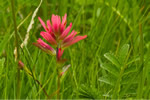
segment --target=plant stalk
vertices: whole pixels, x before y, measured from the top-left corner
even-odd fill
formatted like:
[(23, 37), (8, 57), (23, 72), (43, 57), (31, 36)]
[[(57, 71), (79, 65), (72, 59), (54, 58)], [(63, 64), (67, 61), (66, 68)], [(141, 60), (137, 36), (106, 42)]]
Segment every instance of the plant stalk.
[(56, 63), (57, 67), (56, 65), (57, 73), (57, 99), (60, 99), (60, 77), (62, 77), (58, 74), (60, 74), (59, 69), (58, 61), (57, 56), (58, 58), (58, 54), (59, 44), (58, 47), (56, 49)]
[(57, 91), (58, 89), (57, 94), (57, 99), (60, 99), (60, 79), (59, 70), (58, 72), (58, 76), (57, 87)]
[[(35, 81), (39, 84), (43, 91), (46, 96), (49, 97), (49, 96), (46, 91), (43, 87), (43, 85), (37, 80)], [(32, 75), (32, 77), (33, 77), (33, 76)]]
[(137, 99), (142, 99), (143, 92), (144, 80), (144, 75), (143, 71), (144, 65), (144, 50), (143, 45), (144, 47), (143, 41), (143, 37), (142, 28), (142, 24), (139, 24), (139, 28), (140, 40), (140, 50), (139, 48), (140, 54), (140, 65), (142, 68), (141, 75), (140, 73), (140, 78), (138, 86)]
[[(19, 53), (19, 49), (18, 38), (17, 29), (16, 20), (15, 11), (14, 4), (14, 0), (11, 0), (12, 14), (14, 24), (15, 36), (15, 41), (16, 53), (16, 57), (17, 65), (18, 65)], [(15, 90), (17, 90), (16, 94), (17, 93), (16, 95), (18, 100), (20, 97), (20, 72), (19, 65), (17, 68), (17, 89)]]
[(119, 99), (120, 96), (118, 90), (119, 92), (120, 84), (121, 80), (124, 72), (127, 66), (126, 64), (128, 60), (132, 50), (132, 49), (131, 47), (130, 51), (129, 51), (123, 66), (122, 65), (121, 71), (119, 75), (119, 78), (118, 78), (113, 92), (112, 99)]

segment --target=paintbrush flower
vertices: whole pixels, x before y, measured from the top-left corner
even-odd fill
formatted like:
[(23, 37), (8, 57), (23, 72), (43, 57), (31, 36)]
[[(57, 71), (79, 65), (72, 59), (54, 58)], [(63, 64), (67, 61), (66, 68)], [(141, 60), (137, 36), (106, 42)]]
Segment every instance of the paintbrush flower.
[[(81, 36), (77, 36), (77, 33), (74, 29), (69, 35), (69, 31), (70, 32), (72, 27), (72, 23), (68, 24), (70, 25), (66, 27), (67, 21), (67, 14), (65, 14), (62, 18), (62, 22), (60, 16), (56, 15), (53, 14), (51, 18), (51, 22), (50, 20), (47, 20), (46, 25), (44, 22), (39, 16), (38, 18), (39, 20), (45, 30), (45, 31), (40, 32), (40, 35), (50, 44), (54, 47), (57, 47), (63, 49), (74, 44), (79, 41), (86, 38), (87, 36), (88, 35)], [(33, 44), (41, 49), (46, 52), (49, 53), (55, 54), (55, 50), (50, 46), (40, 39), (35, 43), (33, 43)]]

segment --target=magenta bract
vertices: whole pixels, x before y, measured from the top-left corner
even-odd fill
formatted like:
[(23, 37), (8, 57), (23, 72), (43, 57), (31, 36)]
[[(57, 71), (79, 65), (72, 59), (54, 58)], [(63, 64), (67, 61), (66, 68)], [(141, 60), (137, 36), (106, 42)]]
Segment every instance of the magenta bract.
[[(47, 20), (47, 26), (39, 16), (38, 18), (42, 25), (45, 30), (45, 32), (41, 32), (40, 35), (49, 43), (54, 47), (62, 48), (61, 49), (59, 49), (59, 53), (60, 51), (61, 50), (62, 52), (58, 56), (62, 57), (61, 56), (63, 52), (63, 49), (81, 40), (86, 38), (87, 36), (88, 35), (81, 36), (77, 36), (76, 37), (77, 33), (74, 29), (69, 35), (69, 33), (72, 27), (72, 23), (68, 24), (70, 25), (66, 27), (67, 19), (67, 14), (65, 14), (62, 18), (62, 22), (60, 16), (52, 14), (51, 21), (49, 20)], [(39, 38), (36, 43), (33, 43), (33, 44), (41, 49), (47, 53), (54, 55), (56, 54), (56, 51), (49, 45)]]

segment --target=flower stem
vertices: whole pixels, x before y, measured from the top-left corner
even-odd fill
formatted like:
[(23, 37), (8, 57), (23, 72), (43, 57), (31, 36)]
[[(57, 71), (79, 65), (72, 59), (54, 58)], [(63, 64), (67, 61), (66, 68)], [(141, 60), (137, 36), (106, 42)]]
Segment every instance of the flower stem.
[[(49, 96), (46, 91), (43, 87), (43, 85), (37, 80), (35, 81), (39, 84), (43, 91), (46, 96), (49, 97)], [(33, 77), (33, 76), (32, 75), (32, 77)]]
[(32, 71), (31, 73), (30, 70), (25, 66), (23, 66), (24, 70), (27, 74), (28, 75), (32, 77), (33, 80), (34, 78), (35, 82), (38, 82), (36, 83), (40, 86), (44, 93), (47, 97), (48, 99), (49, 97), (49, 95), (48, 94), (41, 83), (40, 82), (39, 80), (35, 79), (35, 77)]
[(57, 99), (60, 99), (60, 80), (59, 69), (58, 71), (58, 75), (57, 88), (58, 91), (57, 92)]
[(58, 62), (57, 56), (58, 58), (58, 54), (59, 44), (58, 47), (56, 49), (56, 63), (57, 67), (56, 65), (57, 73), (57, 99), (60, 99), (60, 75), (58, 74), (60, 74), (59, 70), (59, 66), (57, 60)]
[[(19, 49), (18, 38), (17, 29), (16, 20), (15, 13), (14, 4), (14, 0), (11, 0), (12, 14), (14, 24), (15, 36), (15, 42), (16, 52), (16, 56), (17, 66), (18, 64), (19, 54)], [(19, 66), (18, 66), (17, 71), (17, 93), (16, 91), (17, 95), (17, 99), (21, 98), (20, 97), (20, 71)]]

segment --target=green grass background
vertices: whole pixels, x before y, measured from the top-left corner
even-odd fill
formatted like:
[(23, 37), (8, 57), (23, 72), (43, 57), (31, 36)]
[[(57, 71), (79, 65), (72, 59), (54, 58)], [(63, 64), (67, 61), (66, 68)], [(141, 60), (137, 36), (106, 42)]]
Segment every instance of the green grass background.
[[(67, 26), (71, 21), (73, 24), (73, 29), (81, 33), (79, 35), (88, 35), (86, 39), (79, 42), (64, 50), (63, 58), (67, 58), (69, 60), (64, 65), (71, 64), (71, 66), (63, 78), (61, 84), (61, 99), (79, 99), (83, 98), (90, 99), (142, 99), (140, 98), (149, 99), (150, 97), (150, 0), (43, 0), (42, 4), (34, 20), (35, 21), (30, 32), (30, 39), (29, 37), (28, 45), (19, 51), (20, 58), (28, 68), (34, 72), (36, 77), (41, 83), (49, 95), (56, 91), (57, 85), (57, 78), (55, 57), (46, 54), (36, 47), (31, 44), (40, 37), (40, 31), (45, 30), (40, 25), (38, 18), (39, 15), (46, 23), (46, 19), (50, 19), (52, 14), (56, 14), (62, 16), (67, 12)], [(16, 91), (17, 83), (17, 64), (14, 57), (15, 40), (14, 33), (14, 26), (13, 22), (11, 4), (10, 0), (0, 0), (0, 71), (0, 99), (16, 99), (17, 89)], [(17, 26), (22, 23), (18, 30), (19, 38), (19, 46), (22, 42), (22, 39), (24, 39), (27, 32), (27, 29), (34, 11), (36, 9), (40, 2), (39, 0), (15, 0), (15, 11)], [(46, 96), (39, 85), (35, 84), (34, 80), (25, 73), (24, 70), (21, 70), (21, 76), (20, 99), (46, 99)], [(55, 99), (56, 95), (52, 98)]]

